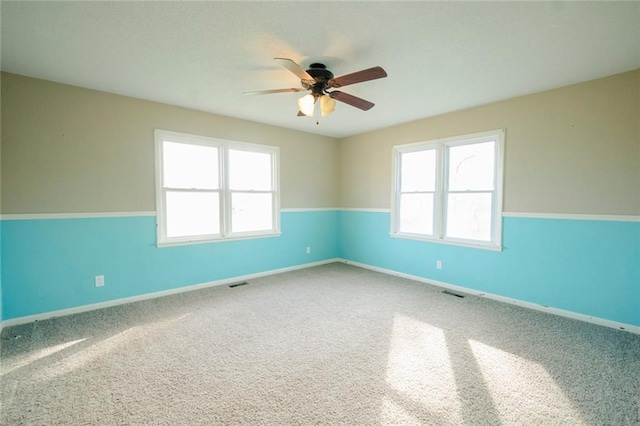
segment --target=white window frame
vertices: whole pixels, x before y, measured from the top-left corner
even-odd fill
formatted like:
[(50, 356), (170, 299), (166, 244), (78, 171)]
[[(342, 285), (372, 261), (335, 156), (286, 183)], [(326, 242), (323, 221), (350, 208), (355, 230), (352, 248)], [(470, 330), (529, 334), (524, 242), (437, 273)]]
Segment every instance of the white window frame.
[[(156, 185), (156, 217), (157, 247), (216, 242), (254, 238), (272, 237), (281, 235), (280, 224), (279, 148), (274, 146), (233, 141), (204, 136), (164, 130), (154, 129)], [(179, 188), (185, 192), (220, 192), (220, 230), (219, 234), (213, 234), (178, 237), (167, 237), (166, 230), (166, 192), (175, 189), (166, 187), (163, 182), (163, 145), (164, 141), (194, 145), (200, 145), (218, 148), (219, 189), (209, 190)], [(230, 190), (229, 185), (229, 169), (228, 154), (229, 150), (235, 150), (266, 153), (271, 154), (272, 187), (271, 191), (256, 191)], [(231, 197), (233, 193), (272, 193), (272, 229), (261, 231), (231, 232), (231, 218), (232, 212)]]
[[(392, 186), (391, 231), (391, 237), (421, 240), (425, 241), (493, 250), (502, 251), (502, 226), (504, 158), (505, 128), (491, 131), (421, 142), (393, 146), (392, 162), (393, 178)], [(479, 192), (492, 192), (491, 241), (486, 241), (447, 237), (445, 233), (446, 227), (448, 189), (447, 185), (448, 167), (448, 148), (457, 146), (474, 144), (495, 141), (495, 156), (494, 187), (493, 191), (451, 191), (451, 193), (462, 192), (470, 193)], [(418, 151), (436, 149), (436, 185), (434, 201), (434, 221), (433, 235), (399, 232), (400, 204), (401, 154)]]

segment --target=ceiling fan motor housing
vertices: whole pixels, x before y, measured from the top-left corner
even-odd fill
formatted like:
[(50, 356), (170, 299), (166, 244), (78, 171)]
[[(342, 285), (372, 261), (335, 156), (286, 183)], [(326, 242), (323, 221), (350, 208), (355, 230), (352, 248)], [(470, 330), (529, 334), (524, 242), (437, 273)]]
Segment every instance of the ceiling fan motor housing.
[(308, 84), (302, 81), (302, 86), (306, 89), (311, 89), (313, 96), (321, 96), (326, 88), (327, 84), (334, 76), (332, 72), (326, 69), (326, 65), (319, 63), (313, 63), (309, 65), (309, 69), (306, 70), (308, 74), (314, 78), (315, 82), (313, 85)]

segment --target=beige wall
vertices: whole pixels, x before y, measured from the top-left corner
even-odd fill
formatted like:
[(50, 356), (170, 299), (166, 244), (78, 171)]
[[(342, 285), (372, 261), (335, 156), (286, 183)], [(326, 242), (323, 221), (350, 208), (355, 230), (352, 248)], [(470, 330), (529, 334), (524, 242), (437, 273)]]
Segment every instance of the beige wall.
[(400, 144), (502, 128), (506, 128), (506, 146), (504, 210), (508, 212), (608, 214), (640, 214), (640, 69), (632, 72), (413, 122), (339, 140), (181, 108), (8, 74), (2, 73), (2, 156), (1, 161), (2, 213), (130, 212), (155, 210), (153, 129), (158, 128), (281, 147), (282, 208), (342, 207), (349, 208), (390, 208), (391, 146)]
[(248, 142), (279, 146), (281, 155), (281, 207), (288, 208), (332, 207), (337, 206), (338, 147), (335, 139), (265, 125), (111, 94), (3, 73), (2, 78), (2, 212), (6, 214), (31, 213), (118, 212), (155, 211), (154, 154), (153, 130), (157, 128)]
[(605, 214), (640, 215), (640, 70), (618, 75), (422, 120), (342, 139), (340, 143), (340, 169), (341, 173), (340, 206), (347, 208), (389, 208), (391, 185), (391, 147), (395, 145), (502, 128), (506, 128), (506, 144), (504, 212)]

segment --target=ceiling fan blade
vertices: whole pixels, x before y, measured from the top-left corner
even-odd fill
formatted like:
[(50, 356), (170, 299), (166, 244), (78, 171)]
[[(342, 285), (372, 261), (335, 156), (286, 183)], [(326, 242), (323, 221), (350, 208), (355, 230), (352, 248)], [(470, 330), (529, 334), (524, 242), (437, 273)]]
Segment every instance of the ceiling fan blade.
[(329, 93), (330, 97), (341, 102), (345, 103), (365, 111), (367, 111), (372, 108), (375, 104), (361, 98), (343, 92), (337, 91), (333, 91)]
[(327, 87), (333, 87), (337, 88), (353, 84), (372, 80), (387, 77), (387, 73), (385, 71), (382, 67), (376, 66), (368, 69), (337, 77), (332, 79), (328, 82)]
[(287, 58), (274, 58), (274, 60), (294, 74), (301, 80), (309, 84), (315, 83), (314, 78), (305, 71), (305, 70), (292, 60)]
[(308, 89), (298, 88), (284, 88), (282, 89), (265, 90), (259, 91), (243, 92), (243, 95), (257, 95), (270, 94), (277, 93), (294, 92), (298, 92), (305, 91)]

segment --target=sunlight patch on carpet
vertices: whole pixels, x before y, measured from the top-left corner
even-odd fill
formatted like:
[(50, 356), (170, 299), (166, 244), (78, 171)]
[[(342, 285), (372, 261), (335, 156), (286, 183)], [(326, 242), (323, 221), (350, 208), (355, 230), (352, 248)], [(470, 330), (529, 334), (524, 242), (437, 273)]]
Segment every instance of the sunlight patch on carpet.
[(538, 363), (477, 341), (469, 340), (469, 344), (475, 357), (492, 398), (502, 420), (507, 423), (517, 423), (523, 421), (522, 415), (526, 415), (526, 423), (543, 423), (551, 421), (556, 424), (571, 424), (582, 417), (545, 368)]
[(461, 415), (459, 396), (457, 392), (455, 379), (444, 334), (441, 329), (401, 314), (395, 314), (387, 364), (386, 379), (388, 384), (397, 394), (399, 398), (394, 398), (394, 403), (402, 404), (401, 400), (407, 399), (406, 406), (415, 405), (433, 414), (449, 420), (453, 423), (462, 423), (463, 419)]
[(14, 364), (9, 360), (11, 359), (3, 360), (1, 374), (3, 376), (15, 370), (30, 364), (65, 349), (82, 342), (87, 338), (83, 338), (60, 344), (37, 350), (25, 358), (20, 360)]
[(99, 341), (92, 345), (65, 357), (58, 362), (47, 366), (43, 369), (38, 378), (44, 381), (51, 380), (84, 368), (97, 368), (101, 365), (101, 358), (117, 352), (127, 347), (136, 347), (135, 341), (144, 339), (155, 333), (167, 333), (171, 324), (181, 320), (189, 315), (185, 315), (167, 320), (148, 323), (138, 326), (134, 326), (112, 336)]

